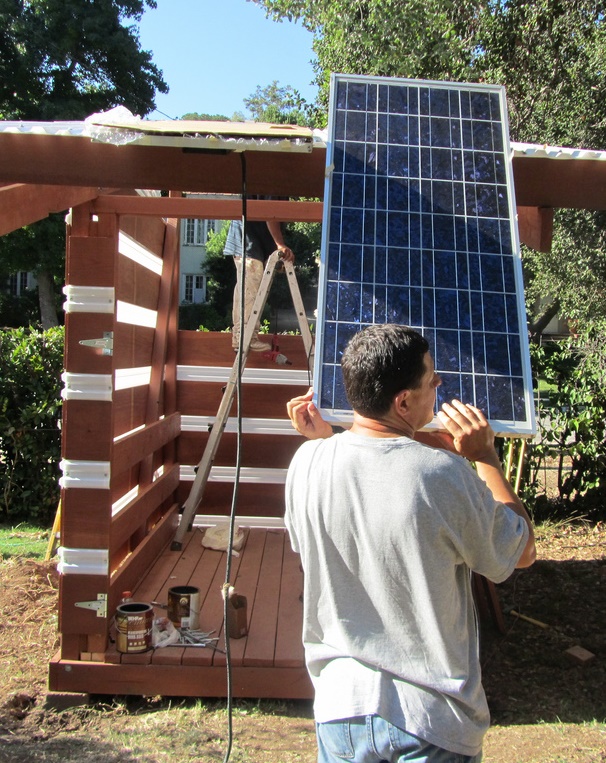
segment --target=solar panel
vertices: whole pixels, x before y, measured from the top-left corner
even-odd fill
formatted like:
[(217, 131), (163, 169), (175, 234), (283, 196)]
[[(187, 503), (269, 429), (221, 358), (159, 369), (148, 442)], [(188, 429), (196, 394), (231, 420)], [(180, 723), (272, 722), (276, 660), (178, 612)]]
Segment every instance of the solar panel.
[(426, 336), (441, 380), (436, 408), (454, 397), (482, 408), (497, 433), (510, 436), (535, 434), (535, 424), (531, 378), (504, 89), (498, 86), (333, 74), (330, 95), (326, 183), (314, 378), (316, 404), (328, 420), (350, 421), (352, 414), (343, 386), (339, 360), (347, 340), (366, 325), (391, 322), (409, 325)]

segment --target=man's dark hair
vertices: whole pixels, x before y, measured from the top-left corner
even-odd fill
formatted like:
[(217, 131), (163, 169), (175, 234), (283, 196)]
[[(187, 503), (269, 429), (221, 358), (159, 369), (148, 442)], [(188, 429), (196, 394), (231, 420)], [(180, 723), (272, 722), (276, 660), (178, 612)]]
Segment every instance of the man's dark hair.
[(405, 389), (414, 389), (418, 387), (425, 371), (424, 358), (429, 349), (427, 341), (422, 335), (409, 327), (397, 324), (370, 325), (353, 336), (347, 344), (341, 360), (345, 389), (350, 404), (355, 411), (366, 417), (374, 418), (384, 415), (389, 409), (396, 394)]

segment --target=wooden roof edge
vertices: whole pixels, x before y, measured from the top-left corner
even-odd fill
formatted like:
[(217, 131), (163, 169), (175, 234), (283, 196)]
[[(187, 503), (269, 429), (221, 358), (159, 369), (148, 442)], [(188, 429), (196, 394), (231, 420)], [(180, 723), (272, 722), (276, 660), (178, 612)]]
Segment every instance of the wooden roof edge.
[(95, 199), (102, 193), (110, 193), (109, 189), (103, 189), (91, 187), (78, 187), (47, 185), (37, 185), (17, 183), (4, 185), (0, 189), (0, 235), (4, 235), (27, 225), (34, 223), (47, 217), (51, 214), (66, 211), (72, 207)]

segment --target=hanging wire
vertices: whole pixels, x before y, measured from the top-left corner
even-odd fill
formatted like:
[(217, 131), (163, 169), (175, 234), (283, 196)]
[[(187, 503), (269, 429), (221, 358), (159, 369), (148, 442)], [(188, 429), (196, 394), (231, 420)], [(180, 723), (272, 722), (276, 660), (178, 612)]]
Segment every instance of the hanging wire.
[(240, 308), (239, 313), (239, 342), (237, 360), (236, 392), (237, 412), (236, 461), (234, 484), (230, 514), (228, 542), (226, 552), (226, 563), (225, 580), (222, 592), (223, 596), (224, 614), (223, 622), (226, 664), (227, 698), (227, 720), (228, 724), (227, 747), (224, 758), (222, 763), (228, 763), (233, 745), (233, 710), (232, 669), (230, 643), (227, 623), (228, 615), (233, 543), (235, 531), (235, 520), (241, 468), (242, 442), (242, 412), (241, 401), (243, 362), (243, 349), (245, 322), (246, 254), (246, 232), (247, 210), (246, 196), (247, 192), (246, 181), (246, 159), (245, 152), (240, 153), (242, 174), (241, 257), (241, 270), (240, 287), (238, 296)]

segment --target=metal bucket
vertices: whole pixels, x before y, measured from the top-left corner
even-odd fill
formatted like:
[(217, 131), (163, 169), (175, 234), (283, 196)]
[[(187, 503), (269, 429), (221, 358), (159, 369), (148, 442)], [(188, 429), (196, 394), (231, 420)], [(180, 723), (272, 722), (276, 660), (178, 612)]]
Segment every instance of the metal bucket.
[(134, 602), (121, 604), (117, 608), (115, 617), (116, 631), (116, 649), (122, 653), (137, 653), (144, 652), (150, 649), (152, 645), (152, 630), (154, 614), (153, 608), (150, 604)]
[(199, 588), (192, 586), (174, 586), (168, 590), (168, 606), (167, 610), (168, 617), (176, 627), (186, 628), (194, 630), (199, 627), (200, 595)]

